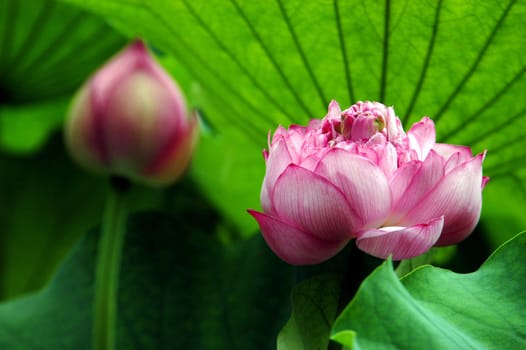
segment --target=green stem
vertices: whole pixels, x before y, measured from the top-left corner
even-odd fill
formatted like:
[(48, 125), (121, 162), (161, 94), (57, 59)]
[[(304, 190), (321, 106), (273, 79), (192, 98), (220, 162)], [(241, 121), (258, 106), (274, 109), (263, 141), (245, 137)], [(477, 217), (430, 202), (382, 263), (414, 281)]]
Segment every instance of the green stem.
[(415, 269), (420, 266), (428, 264), (431, 262), (435, 252), (432, 248), (431, 250), (419, 256), (413, 258), (400, 261), (398, 266), (395, 271), (398, 277), (401, 278)]
[(112, 186), (109, 190), (106, 206), (103, 219), (101, 236), (99, 242), (96, 265), (95, 286), (94, 316), (93, 321), (93, 350), (112, 350), (116, 349), (117, 303), (118, 286), (122, 252), (123, 248), (125, 232), (125, 225), (127, 213), (125, 202), (125, 195), (130, 183), (125, 179), (116, 177), (111, 179)]
[[(383, 262), (382, 260), (372, 257), (358, 249), (354, 244), (350, 244), (349, 247), (348, 260), (344, 268), (340, 285), (338, 304), (337, 307), (336, 318), (342, 313), (357, 292), (364, 279), (378, 266)], [(339, 350), (344, 349), (342, 345), (334, 341), (329, 341), (328, 350)]]

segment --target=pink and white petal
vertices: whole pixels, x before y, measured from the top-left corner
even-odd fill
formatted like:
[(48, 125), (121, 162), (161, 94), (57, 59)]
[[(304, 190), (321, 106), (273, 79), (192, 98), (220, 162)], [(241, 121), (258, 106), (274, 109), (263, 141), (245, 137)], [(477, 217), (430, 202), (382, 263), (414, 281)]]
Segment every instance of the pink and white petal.
[[(341, 109), (338, 103), (334, 100), (332, 100), (328, 108), (328, 112), (326, 116), (322, 119), (320, 124), (318, 124), (320, 128), (323, 133), (328, 133), (332, 139), (333, 138), (336, 137), (338, 133), (336, 130), (336, 128), (340, 129), (340, 125), (342, 120), (342, 114)], [(309, 130), (314, 130), (311, 126), (312, 122), (308, 124)]]
[(378, 128), (376, 119), (373, 115), (365, 114), (364, 115), (360, 115), (353, 121), (351, 131), (351, 140), (355, 141), (362, 140), (367, 140), (373, 136), (374, 134), (378, 132)]
[(448, 173), (455, 168), (466, 161), (464, 158), (463, 154), (459, 152), (456, 152), (450, 156), (445, 165), (445, 171), (446, 175)]
[[(471, 148), (463, 146), (448, 145), (459, 151), (454, 153), (447, 159), (446, 166), (446, 174), (458, 166), (473, 159), (471, 155)], [(482, 160), (484, 160), (486, 155), (486, 151), (480, 154), (482, 156)], [(485, 184), (483, 182), (483, 187)]]
[(285, 138), (287, 137), (289, 132), (288, 131), (287, 129), (280, 125), (279, 125), (275, 131), (272, 137), (271, 142), (269, 142), (269, 148), (271, 148), (272, 144), (276, 143), (280, 138)]
[(419, 203), (424, 195), (431, 191), (444, 175), (444, 161), (442, 157), (437, 154), (434, 150), (431, 150), (426, 159), (422, 162), (417, 162), (418, 167), (412, 162), (405, 166), (398, 169), (390, 184), (393, 195), (392, 216), (389, 221), (397, 222), (398, 219), (404, 215)]
[[(376, 133), (367, 141), (363, 147), (363, 150), (367, 150), (368, 154), (361, 154), (376, 164), (381, 168), (388, 179), (390, 179), (398, 167), (398, 160), (397, 151), (394, 145), (386, 140), (385, 136), (381, 133)], [(356, 153), (355, 151), (350, 153)]]
[(371, 255), (384, 259), (391, 255), (393, 260), (401, 260), (415, 257), (424, 253), (430, 249), (437, 241), (442, 231), (444, 221), (443, 217), (435, 218), (424, 224), (419, 224), (409, 227), (386, 227), (368, 230), (360, 233), (356, 241), (357, 247)]
[(306, 128), (306, 132), (311, 131), (315, 131), (321, 128), (322, 126), (322, 120), (318, 119), (311, 119), (308, 124)]
[(334, 241), (326, 241), (308, 234), (296, 227), (288, 224), (276, 218), (251, 210), (247, 210), (257, 221), (264, 238), (267, 243), (277, 256), (286, 262), (292, 265), (301, 265), (318, 264), (330, 258), (335, 255), (347, 244), (348, 240)]
[(303, 159), (301, 161), (298, 165), (310, 171), (314, 171), (320, 160), (320, 155), (322, 155), (324, 151), (320, 151), (310, 155)]
[(449, 245), (457, 243), (462, 240), (472, 232), (478, 221), (480, 214), (482, 202), (481, 188), (482, 184), (482, 165), (483, 155), (481, 154), (469, 161), (462, 164), (443, 177), (442, 179), (428, 195), (414, 208), (404, 217), (403, 224), (408, 226), (420, 222), (424, 222), (430, 218), (436, 217), (444, 215), (444, 227), (442, 235), (436, 245)]
[(97, 92), (95, 97), (94, 95), (94, 102), (98, 104), (99, 103), (106, 104), (108, 98), (111, 96), (116, 85), (120, 83), (125, 79), (142, 64), (145, 60), (149, 61), (149, 56), (145, 45), (141, 40), (137, 40), (131, 44), (116, 55), (95, 74), (92, 79), (90, 85), (93, 89), (93, 93)]
[(274, 215), (274, 209), (272, 205), (272, 201), (270, 197), (270, 194), (266, 185), (264, 183), (261, 189), (260, 198), (261, 206), (264, 212)]
[(397, 168), (398, 164), (398, 160), (397, 153), (395, 147), (391, 143), (387, 143), (384, 148), (378, 150), (378, 156), (379, 160), (378, 164), (382, 170), (383, 170), (389, 180), (393, 175)]
[(391, 194), (387, 178), (381, 168), (364, 158), (339, 148), (333, 148), (323, 157), (316, 169), (316, 173), (321, 175), (326, 178), (344, 193), (353, 210), (353, 229), (359, 229), (377, 227), (384, 222), (391, 209)]
[(395, 172), (390, 181), (390, 185), (392, 196), (392, 203), (395, 204), (398, 202), (403, 195), (410, 184), (414, 177), (422, 166), (422, 162), (417, 160), (413, 160), (408, 162), (402, 163), (398, 169)]
[(275, 140), (270, 151), (266, 164), (266, 173), (263, 182), (261, 194), (260, 198), (264, 212), (273, 212), (272, 205), (270, 198), (270, 194), (277, 179), (285, 169), (292, 161), (291, 157), (289, 153), (285, 139), (282, 137)]
[(265, 161), (265, 164), (268, 159), (269, 155), (269, 151), (265, 149), (262, 152), (263, 157)]
[(387, 107), (385, 116), (386, 120), (386, 127), (388, 139), (392, 142), (396, 143), (400, 140), (404, 138), (406, 134), (405, 133), (402, 125), (400, 119), (396, 115), (394, 111), (393, 107)]
[(410, 147), (416, 151), (418, 155), (420, 160), (425, 160), (429, 152), (435, 144), (436, 138), (435, 127), (433, 122), (429, 117), (424, 117), (421, 121), (415, 123), (407, 133), (408, 138)]
[(472, 152), (470, 147), (466, 146), (448, 144), (440, 143), (436, 143), (433, 148), (435, 151), (447, 160), (453, 155), (460, 152), (458, 163), (462, 163), (472, 158)]
[(292, 161), (292, 158), (289, 152), (287, 143), (285, 138), (280, 138), (274, 143), (269, 151), (269, 155), (267, 160), (266, 169), (266, 173), (265, 177), (268, 185), (272, 186), (283, 171)]
[(299, 125), (291, 125), (288, 130), (288, 134), (285, 138), (288, 150), (293, 163), (298, 163), (300, 159), (304, 156), (303, 153), (303, 149), (308, 137), (306, 134), (308, 130), (304, 127)]
[(291, 164), (285, 170), (277, 181), (271, 194), (273, 206), (278, 216), (287, 222), (293, 223), (304, 231), (319, 238), (332, 241), (352, 238), (352, 235), (357, 228), (355, 212), (350, 206), (342, 192), (326, 179), (304, 168)]
[(483, 190), (488, 182), (490, 181), (490, 177), (486, 176), (483, 176), (482, 179), (481, 190)]
[(325, 118), (331, 121), (341, 121), (341, 109), (337, 101), (336, 100), (332, 100), (329, 105), (328, 108), (328, 112)]

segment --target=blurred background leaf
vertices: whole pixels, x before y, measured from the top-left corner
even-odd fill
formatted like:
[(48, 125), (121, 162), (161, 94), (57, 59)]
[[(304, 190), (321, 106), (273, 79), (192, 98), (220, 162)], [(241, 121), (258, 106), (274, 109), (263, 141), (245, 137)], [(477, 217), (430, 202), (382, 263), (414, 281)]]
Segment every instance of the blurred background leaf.
[[(205, 207), (198, 213), (193, 206), (185, 206), (174, 217), (150, 212), (129, 218), (119, 289), (118, 349), (214, 349), (275, 349), (275, 340), (279, 329), (289, 314), (289, 292), (293, 282), (292, 268), (277, 258), (259, 236), (225, 247), (212, 234), (217, 221), (214, 212)], [(91, 349), (91, 334), (94, 260), (98, 237), (97, 232), (91, 232), (81, 240), (49, 285), (39, 292), (0, 305), (0, 348), (14, 350), (51, 349)]]
[(68, 160), (58, 141), (33, 156), (22, 158), (7, 156), (0, 158), (1, 177), (0, 188), (0, 242), (1, 253), (0, 276), (0, 295), (2, 299), (15, 296), (42, 286), (71, 247), (87, 229), (93, 227), (100, 217), (104, 196), (104, 182), (80, 171)]
[(67, 4), (44, 0), (32, 1), (0, 0), (0, 299), (9, 298), (42, 286), (71, 247), (87, 229), (94, 226), (99, 220), (105, 186), (103, 181), (81, 171), (71, 163), (58, 136), (52, 142), (48, 142), (51, 133), (61, 126), (71, 96), (88, 75), (125, 43), (125, 39), (98, 17)]
[[(248, 207), (259, 208), (258, 194), (265, 167), (260, 152), (266, 145), (268, 131), (275, 129), (278, 124), (305, 123), (312, 117), (322, 118), (331, 99), (337, 99), (344, 108), (357, 100), (378, 100), (393, 106), (407, 127), (426, 114), (435, 120), (439, 141), (470, 145), (476, 153), (488, 149), (484, 172), (493, 178), (486, 190), (492, 202), (484, 212), (483, 221), (507, 222), (507, 228), (497, 230), (493, 223), (488, 224), (495, 245), (503, 241), (520, 228), (526, 228), (525, 210), (526, 148), (526, 99), (522, 98), (526, 89), (526, 25), (526, 1), (444, 1), (369, 1), (365, 2), (280, 0), (273, 2), (221, 1), (66, 0), (100, 15), (126, 36), (143, 36), (170, 56), (177, 69), (171, 70), (176, 77), (181, 73), (183, 86), (193, 105), (204, 112), (209, 131), (203, 138), (195, 160), (192, 174), (210, 199), (246, 233), (254, 232), (257, 226), (243, 211)], [(517, 210), (491, 210), (502, 202)]]
[(39, 149), (52, 131), (61, 125), (71, 95), (87, 77), (91, 73), (103, 62), (123, 46), (125, 42), (123, 36), (114, 31), (100, 18), (66, 4), (45, 0), (30, 1), (0, 0), (0, 146), (3, 150), (13, 153), (28, 153)]
[[(24, 157), (6, 156), (0, 157), (0, 242), (0, 300), (13, 297), (42, 287), (71, 248), (86, 231), (96, 225), (100, 220), (105, 197), (106, 185), (104, 177), (96, 177), (78, 168), (69, 158), (59, 138), (55, 136), (46, 147), (33, 155)], [(155, 191), (138, 186), (133, 189), (130, 200), (131, 211), (158, 207), (162, 204), (167, 208), (171, 208), (171, 203), (163, 198), (161, 191)]]

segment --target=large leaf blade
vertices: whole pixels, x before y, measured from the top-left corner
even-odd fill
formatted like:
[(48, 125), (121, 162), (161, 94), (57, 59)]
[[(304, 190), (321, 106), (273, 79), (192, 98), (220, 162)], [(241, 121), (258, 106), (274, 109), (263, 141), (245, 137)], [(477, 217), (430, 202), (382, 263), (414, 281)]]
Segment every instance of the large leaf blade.
[[(258, 154), (265, 145), (267, 132), (279, 124), (306, 123), (309, 118), (324, 116), (328, 99), (337, 98), (344, 107), (358, 99), (380, 100), (394, 107), (407, 125), (425, 115), (435, 119), (439, 141), (470, 145), (478, 152), (488, 149), (485, 170), (494, 180), (515, 177), (525, 180), (525, 154), (526, 101), (521, 97), (526, 86), (526, 62), (522, 53), (526, 48), (523, 19), (526, 12), (526, 2), (522, 0), (475, 2), (438, 1), (434, 2), (378, 1), (354, 3), (335, 0), (331, 2), (307, 2), (294, 0), (259, 3), (244, 1), (133, 1), (67, 0), (105, 17), (124, 33), (134, 35), (138, 32), (176, 58), (195, 80), (184, 87), (191, 97), (193, 87), (199, 86), (206, 98), (200, 100), (199, 106), (216, 127), (220, 151), (206, 151), (197, 156), (195, 177), (204, 185), (214, 189), (211, 199), (247, 232), (256, 227), (229, 214), (250, 207), (257, 207), (257, 193), (262, 180), (245, 176), (244, 169), (251, 173), (263, 172), (263, 164)], [(225, 150), (232, 156), (219, 169), (233, 175), (227, 180), (210, 175), (209, 157), (220, 157)], [(225, 197), (239, 197), (240, 201), (221, 201)], [(231, 183), (244, 183), (243, 190)]]
[(526, 343), (526, 319), (522, 310), (526, 309), (526, 298), (524, 294), (523, 282), (526, 275), (526, 249), (526, 233), (522, 233), (499, 248), (476, 272), (468, 274), (457, 274), (450, 271), (428, 266), (422, 267), (409, 274), (399, 281), (392, 268), (391, 262), (387, 261), (365, 280), (356, 296), (336, 321), (332, 331), (332, 338), (351, 348), (380, 349), (394, 348), (415, 349), (427, 348), (432, 349), (455, 348), (523, 348)]

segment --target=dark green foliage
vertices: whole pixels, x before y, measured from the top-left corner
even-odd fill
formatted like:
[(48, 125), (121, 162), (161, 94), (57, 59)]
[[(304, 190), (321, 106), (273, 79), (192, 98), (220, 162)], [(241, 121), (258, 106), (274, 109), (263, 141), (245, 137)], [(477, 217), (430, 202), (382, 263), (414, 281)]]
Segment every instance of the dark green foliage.
[[(291, 269), (272, 254), (259, 236), (225, 247), (207, 230), (210, 222), (186, 220), (184, 213), (174, 216), (155, 213), (145, 213), (131, 218), (128, 224), (120, 284), (118, 338), (120, 349), (274, 349), (277, 333), (289, 314), (289, 292), (293, 281)], [(94, 261), (97, 233), (93, 232), (82, 239), (48, 286), (40, 292), (0, 305), (0, 348), (13, 350), (48, 349), (90, 349), (91, 311)]]

